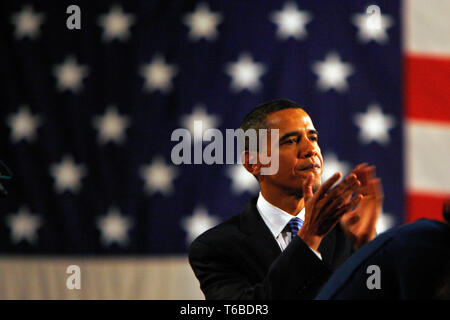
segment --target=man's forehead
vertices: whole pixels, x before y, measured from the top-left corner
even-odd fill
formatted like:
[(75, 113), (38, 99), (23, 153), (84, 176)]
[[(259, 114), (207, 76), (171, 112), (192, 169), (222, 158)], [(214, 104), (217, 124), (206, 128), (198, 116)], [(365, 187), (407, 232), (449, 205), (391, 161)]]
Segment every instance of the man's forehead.
[(285, 109), (274, 112), (268, 115), (267, 119), (267, 123), (271, 129), (280, 129), (280, 132), (295, 129), (315, 129), (311, 119), (307, 113), (303, 109), (297, 108), (288, 108), (290, 109)]

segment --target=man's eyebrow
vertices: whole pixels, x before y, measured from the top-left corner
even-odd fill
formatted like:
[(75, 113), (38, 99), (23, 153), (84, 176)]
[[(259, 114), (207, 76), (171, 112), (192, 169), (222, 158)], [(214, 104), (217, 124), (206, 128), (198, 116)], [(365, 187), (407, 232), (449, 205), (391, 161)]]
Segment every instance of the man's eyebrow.
[[(300, 134), (300, 131), (292, 131), (283, 135), (279, 140), (280, 142), (288, 137), (292, 136), (296, 136)], [(314, 134), (318, 136), (318, 131), (314, 129), (310, 129), (309, 131), (308, 129), (308, 134)]]
[(290, 132), (289, 132), (283, 135), (279, 140), (280, 141), (284, 140), (285, 139), (290, 136), (296, 136), (300, 134), (300, 131), (292, 131)]

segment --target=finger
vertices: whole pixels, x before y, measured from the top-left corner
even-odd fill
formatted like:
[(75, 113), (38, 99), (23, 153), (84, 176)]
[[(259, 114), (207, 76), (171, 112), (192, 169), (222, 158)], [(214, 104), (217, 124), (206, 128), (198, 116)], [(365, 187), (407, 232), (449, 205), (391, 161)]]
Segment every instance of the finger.
[(357, 201), (361, 200), (362, 196), (358, 193), (358, 194), (353, 200), (349, 202), (351, 196), (354, 192), (358, 190), (360, 184), (358, 180), (349, 179), (349, 184), (339, 193), (335, 193), (327, 198), (328, 202), (324, 206), (324, 212), (337, 212), (344, 206), (350, 203), (351, 204)]
[[(363, 198), (363, 196), (362, 195), (358, 195), (355, 197), (348, 203), (338, 210), (342, 210), (345, 212), (342, 214), (348, 214), (346, 213), (352, 212), (357, 213), (355, 212), (357, 211), (353, 210), (360, 202)], [(352, 210), (354, 211), (351, 211)]]
[(364, 163), (359, 164), (351, 171), (354, 173), (358, 172), (365, 168), (366, 166), (367, 168), (368, 163), (364, 162)]
[(328, 193), (328, 202), (338, 199), (346, 198), (354, 192), (360, 185), (360, 183), (357, 178), (355, 174), (352, 173), (348, 176)]
[(364, 230), (369, 230), (375, 227), (380, 215), (382, 210), (382, 198), (380, 188), (379, 179), (375, 179), (369, 183), (369, 186), (372, 191), (370, 191), (370, 194), (363, 199), (365, 210), (361, 210), (362, 215), (361, 218), (362, 219), (361, 228)]
[(328, 190), (341, 178), (342, 174), (339, 172), (338, 172), (333, 175), (323, 184), (322, 185), (316, 193), (315, 196), (318, 200), (319, 199), (325, 195)]
[(366, 163), (362, 163), (358, 165), (350, 172), (356, 174), (357, 176), (366, 168), (368, 164)]
[(330, 215), (327, 220), (328, 220), (328, 224), (327, 222), (326, 225), (332, 224), (336, 221), (341, 221), (339, 220), (343, 219), (342, 223), (344, 224), (351, 223), (351, 224), (355, 223), (360, 220), (359, 219), (359, 215), (358, 215), (356, 210), (352, 211), (349, 211), (356, 206), (363, 197), (360, 195), (356, 197), (349, 203), (336, 210), (333, 215)]
[(370, 180), (374, 177), (375, 170), (375, 166), (367, 166), (369, 167), (364, 167), (364, 168), (356, 172), (358, 180), (360, 180), (361, 183), (364, 188)]
[(306, 181), (303, 186), (303, 195), (305, 202), (306, 203), (309, 199), (313, 197), (313, 190), (312, 192), (313, 180), (314, 178), (312, 173), (310, 174), (309, 174)]
[(368, 198), (368, 200), (375, 200), (377, 204), (382, 204), (383, 198), (383, 191), (380, 178), (376, 178), (369, 181), (367, 187), (363, 188), (362, 189), (361, 195), (362, 194)]
[[(352, 199), (352, 201), (338, 209), (335, 214), (335, 216), (340, 218), (342, 220), (343, 218), (344, 222), (345, 224), (347, 220), (351, 219), (355, 222), (359, 220), (359, 216), (356, 210), (352, 210), (356, 207), (363, 197), (360, 195)], [(354, 218), (355, 215), (358, 216), (357, 218)]]
[(373, 195), (377, 201), (382, 201), (384, 197), (383, 188), (382, 190), (381, 179), (379, 178), (375, 178), (377, 179), (372, 179), (369, 184), (370, 191)]
[(368, 183), (368, 182), (373, 176), (374, 168), (376, 167), (372, 166), (367, 166), (369, 167), (363, 168), (365, 169), (361, 171), (360, 176), (358, 176), (364, 184), (364, 185)]
[(359, 173), (358, 178), (358, 179), (361, 183), (361, 188), (360, 193), (364, 195), (366, 195), (370, 193), (368, 185), (369, 181), (374, 178), (373, 177), (374, 166), (371, 166), (366, 168), (361, 172)]

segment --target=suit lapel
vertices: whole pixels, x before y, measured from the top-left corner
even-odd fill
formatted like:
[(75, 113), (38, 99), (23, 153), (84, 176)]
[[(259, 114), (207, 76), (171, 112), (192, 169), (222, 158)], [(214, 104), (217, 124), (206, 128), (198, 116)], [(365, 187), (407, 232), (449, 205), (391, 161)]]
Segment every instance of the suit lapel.
[(256, 207), (257, 198), (252, 198), (244, 210), (241, 214), (241, 230), (248, 235), (246, 241), (252, 248), (253, 252), (255, 252), (256, 257), (261, 263), (266, 271), (281, 252), (280, 248), (269, 229), (264, 222)]

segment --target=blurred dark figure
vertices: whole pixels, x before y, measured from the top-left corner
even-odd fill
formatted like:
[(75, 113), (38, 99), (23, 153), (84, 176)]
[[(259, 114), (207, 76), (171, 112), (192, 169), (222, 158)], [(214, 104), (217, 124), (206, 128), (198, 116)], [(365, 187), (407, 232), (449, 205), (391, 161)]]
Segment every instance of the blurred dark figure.
[(394, 228), (380, 235), (372, 241), (364, 246), (353, 255), (335, 272), (316, 297), (317, 300), (343, 300), (366, 299), (441, 299), (450, 300), (450, 199), (445, 201), (443, 211), (445, 222), (426, 219), (421, 219), (413, 223)]

